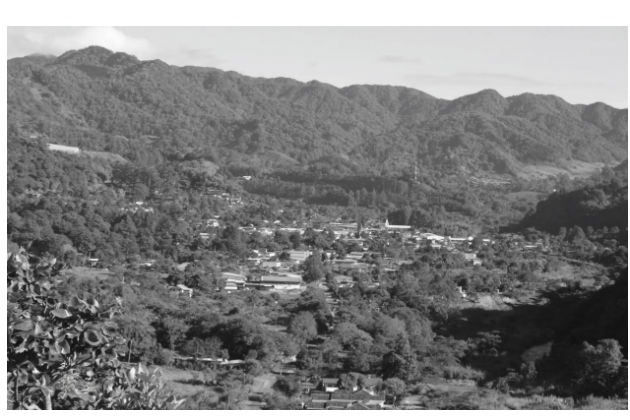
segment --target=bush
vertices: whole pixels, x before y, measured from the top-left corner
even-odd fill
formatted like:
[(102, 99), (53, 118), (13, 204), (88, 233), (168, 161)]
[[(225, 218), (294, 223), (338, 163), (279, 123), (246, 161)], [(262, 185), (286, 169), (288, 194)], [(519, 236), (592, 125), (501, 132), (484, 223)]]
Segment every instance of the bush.
[(94, 298), (83, 300), (76, 297), (64, 301), (55, 290), (54, 282), (58, 280), (49, 261), (41, 260), (34, 264), (24, 252), (9, 257), (7, 270), (8, 332), (7, 361), (8, 405), (15, 409), (157, 409), (175, 408), (181, 403), (165, 391), (156, 371), (150, 372), (141, 365), (130, 368), (124, 367), (118, 358), (118, 349), (126, 347), (125, 342), (112, 319), (118, 311), (118, 307), (102, 308)]
[(276, 390), (281, 392), (288, 397), (294, 396), (296, 394), (300, 391), (299, 384), (294, 378), (281, 377), (274, 383), (273, 388)]

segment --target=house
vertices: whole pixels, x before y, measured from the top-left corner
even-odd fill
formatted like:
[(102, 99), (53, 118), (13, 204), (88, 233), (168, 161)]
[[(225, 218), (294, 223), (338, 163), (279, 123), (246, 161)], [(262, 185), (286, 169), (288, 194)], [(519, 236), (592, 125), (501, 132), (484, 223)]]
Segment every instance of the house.
[(156, 260), (154, 259), (149, 259), (142, 261), (139, 265), (140, 267), (145, 268), (151, 268), (156, 262)]
[(333, 261), (333, 266), (336, 268), (353, 268), (357, 266), (358, 264), (357, 260), (353, 259), (349, 259), (345, 258), (347, 259), (337, 259)]
[(339, 288), (348, 288), (353, 286), (354, 284), (352, 277), (344, 275), (334, 275), (334, 280)]
[(462, 253), (462, 254), (464, 258), (467, 262), (472, 262), (473, 265), (481, 265), (482, 263), (482, 261), (478, 258), (477, 257), (476, 253), (472, 252), (474, 253)]
[(264, 261), (259, 265), (264, 269), (278, 269), (282, 267), (282, 262), (278, 261)]
[(376, 396), (364, 390), (352, 391), (343, 391), (337, 390), (339, 391), (332, 392), (330, 399), (332, 401), (343, 401), (347, 402), (358, 401), (367, 401), (372, 399)]
[(279, 273), (277, 272), (266, 275), (262, 275), (258, 279), (250, 281), (245, 285), (258, 289), (264, 289), (291, 290), (302, 288), (302, 276), (294, 273)]
[(296, 263), (301, 263), (305, 261), (311, 254), (311, 252), (309, 251), (302, 251), (292, 250), (288, 252), (290, 260)]
[(306, 409), (315, 410), (322, 410), (326, 409), (326, 404), (328, 404), (324, 401), (314, 401), (307, 403), (305, 407)]
[(241, 274), (232, 273), (228, 272), (221, 273), (221, 278), (225, 283), (224, 289), (229, 291), (236, 290), (240, 290), (244, 288), (247, 280), (245, 276)]
[(302, 380), (299, 385), (302, 391), (302, 393), (307, 395), (311, 393), (311, 391), (316, 390), (317, 387), (317, 383), (310, 380)]
[(324, 391), (328, 393), (337, 391), (339, 388), (339, 378), (330, 377), (328, 378), (322, 378), (321, 384), (320, 388)]
[(348, 409), (353, 410), (368, 410), (372, 409), (372, 408), (365, 404), (360, 402), (353, 402), (348, 408)]
[(345, 259), (349, 259), (357, 261), (361, 260), (364, 257), (365, 253), (363, 252), (351, 252), (347, 254), (346, 253)]
[[(385, 395), (372, 393), (365, 390), (351, 391), (342, 391), (337, 389), (334, 391), (328, 391), (324, 392), (318, 391), (312, 391), (310, 394), (310, 401), (306, 405), (307, 409), (350, 409), (357, 405), (360, 405), (359, 409), (365, 409), (382, 408), (385, 403)], [(329, 386), (338, 378), (324, 378), (322, 381), (330, 380)], [(336, 388), (336, 385), (329, 388)]]
[(178, 284), (176, 287), (178, 290), (180, 295), (181, 294), (188, 294), (188, 295), (191, 299), (193, 296), (193, 289), (186, 286), (182, 284)]
[(425, 239), (429, 241), (442, 242), (445, 240), (445, 236), (438, 235), (428, 232), (424, 233), (421, 233), (419, 236), (420, 239)]
[(216, 218), (211, 218), (206, 220), (206, 226), (209, 227), (213, 227), (215, 228), (220, 226), (220, 223), (218, 219)]

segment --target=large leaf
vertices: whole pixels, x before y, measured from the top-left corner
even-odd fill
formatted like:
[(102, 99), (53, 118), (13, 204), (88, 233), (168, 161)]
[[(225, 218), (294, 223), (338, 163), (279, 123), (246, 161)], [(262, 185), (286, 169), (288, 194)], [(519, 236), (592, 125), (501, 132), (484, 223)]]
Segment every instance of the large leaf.
[(29, 331), (33, 329), (33, 322), (30, 320), (25, 320), (18, 323), (13, 326), (13, 329), (19, 331)]
[(64, 319), (67, 318), (71, 317), (72, 315), (70, 312), (65, 309), (56, 309), (51, 312), (55, 317)]
[(58, 352), (65, 355), (70, 353), (70, 347), (69, 343), (65, 340), (60, 341), (62, 342), (55, 342), (55, 347)]

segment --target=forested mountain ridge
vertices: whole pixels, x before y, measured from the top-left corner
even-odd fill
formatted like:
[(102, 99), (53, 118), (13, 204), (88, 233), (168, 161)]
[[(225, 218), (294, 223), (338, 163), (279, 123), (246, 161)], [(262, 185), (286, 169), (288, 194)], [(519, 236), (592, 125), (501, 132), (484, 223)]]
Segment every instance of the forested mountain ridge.
[[(100, 47), (91, 47), (53, 57), (35, 56), (8, 60), (8, 96), (10, 132), (47, 137), (55, 142), (116, 153), (132, 160), (151, 161), (193, 153), (207, 158), (222, 166), (235, 164), (272, 170), (329, 166), (337, 172), (398, 175), (418, 165), (423, 172), (445, 172), (510, 176), (528, 175), (524, 168), (538, 165), (562, 167), (576, 161), (612, 164), (627, 158), (627, 109), (619, 110), (600, 103), (588, 105), (572, 105), (555, 96), (526, 94), (504, 98), (495, 91), (486, 90), (450, 101), (436, 98), (415, 89), (390, 86), (357, 85), (339, 88), (315, 81), (304, 83), (285, 78), (262, 79), (209, 68), (171, 66), (159, 60), (143, 61), (123, 53), (115, 53)], [(9, 142), (17, 140), (10, 134)]]

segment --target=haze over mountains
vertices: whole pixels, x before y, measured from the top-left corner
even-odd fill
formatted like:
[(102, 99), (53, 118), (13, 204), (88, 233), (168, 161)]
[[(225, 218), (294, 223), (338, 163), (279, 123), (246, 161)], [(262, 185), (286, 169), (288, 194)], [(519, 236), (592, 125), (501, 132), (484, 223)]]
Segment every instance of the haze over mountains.
[(90, 47), (82, 50), (67, 52), (58, 57), (32, 56), (8, 60), (8, 87), (9, 141), (15, 141), (15, 134), (46, 137), (52, 142), (79, 146), (85, 149), (113, 152), (132, 159), (158, 160), (168, 157), (192, 156), (211, 160), (220, 165), (254, 167), (263, 172), (282, 168), (297, 169), (322, 169), (342, 174), (363, 173), (394, 175), (411, 172), (416, 164), (422, 171), (476, 175), (535, 177), (555, 174), (560, 167), (577, 173), (627, 160), (627, 109), (616, 109), (605, 104), (573, 105), (556, 96), (525, 93), (507, 98), (490, 89), (448, 101), (411, 88), (388, 86), (358, 85), (339, 88), (316, 81), (305, 83), (285, 78), (263, 79), (210, 68), (170, 66), (159, 60), (143, 61), (124, 53), (115, 53), (101, 47)]

